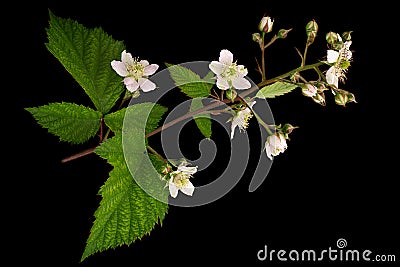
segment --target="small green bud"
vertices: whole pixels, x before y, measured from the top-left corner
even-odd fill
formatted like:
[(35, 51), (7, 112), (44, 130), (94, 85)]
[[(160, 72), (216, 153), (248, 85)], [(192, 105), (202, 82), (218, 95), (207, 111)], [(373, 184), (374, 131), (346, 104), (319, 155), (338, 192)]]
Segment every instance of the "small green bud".
[(253, 33), (252, 36), (253, 41), (256, 42), (260, 43), (261, 39), (261, 35), (258, 33)]
[(282, 39), (286, 38), (288, 34), (292, 29), (287, 29), (289, 30), (284, 29), (280, 29), (278, 32), (277, 37)]
[(334, 96), (335, 102), (335, 103), (342, 106), (346, 106), (346, 104), (352, 102), (356, 102), (354, 94), (351, 93), (347, 91), (340, 89), (335, 92), (335, 98)]
[(306, 32), (317, 32), (318, 30), (318, 25), (315, 20), (312, 20), (308, 22), (306, 26)]
[(339, 38), (337, 33), (330, 31), (332, 32), (328, 32), (326, 35), (326, 41), (329, 42), (327, 43), (332, 45), (338, 42)]
[(282, 132), (285, 138), (286, 139), (290, 140), (289, 138), (289, 134), (291, 134), (294, 129), (299, 128), (298, 126), (294, 126), (288, 123), (286, 123), (281, 127), (280, 132)]
[(237, 96), (237, 92), (233, 89), (230, 89), (226, 90), (226, 97), (232, 101), (233, 103), (234, 101)]
[(268, 33), (272, 31), (272, 29), (274, 21), (268, 16), (264, 16), (261, 20), (259, 24), (258, 29), (262, 32)]
[(327, 105), (326, 104), (325, 100), (325, 96), (324, 92), (320, 92), (318, 93), (313, 97), (312, 98), (314, 101), (315, 102), (323, 106)]
[(314, 41), (317, 35), (318, 29), (318, 25), (315, 20), (312, 20), (308, 22), (306, 26), (307, 42), (308, 45), (312, 44)]
[(346, 41), (350, 41), (351, 39), (351, 35), (352, 31), (347, 31), (343, 33), (342, 36), (343, 40)]
[(167, 174), (171, 172), (172, 170), (172, 166), (168, 164), (167, 164), (163, 166), (161, 172), (163, 174)]

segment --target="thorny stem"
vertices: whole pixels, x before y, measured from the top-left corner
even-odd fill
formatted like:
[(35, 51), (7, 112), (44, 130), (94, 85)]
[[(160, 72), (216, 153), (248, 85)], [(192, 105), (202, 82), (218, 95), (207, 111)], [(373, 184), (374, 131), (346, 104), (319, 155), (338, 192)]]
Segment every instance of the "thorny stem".
[[(295, 73), (304, 71), (312, 69), (318, 69), (318, 66), (325, 64), (324, 62), (318, 62), (313, 64), (302, 66), (270, 79), (261, 82), (255, 86), (249, 89), (237, 96), (235, 100), (240, 100), (253, 93), (263, 87), (285, 78), (289, 77)], [(186, 119), (218, 107), (232, 101), (228, 99), (224, 99), (223, 101), (216, 101), (200, 109), (186, 113), (186, 114), (176, 119), (169, 122), (149, 133), (144, 136), (147, 138), (154, 135), (172, 126), (177, 123)], [(96, 147), (93, 147), (63, 159), (61, 162), (64, 163), (93, 153)], [(209, 113), (217, 112), (221, 112), (213, 110)]]

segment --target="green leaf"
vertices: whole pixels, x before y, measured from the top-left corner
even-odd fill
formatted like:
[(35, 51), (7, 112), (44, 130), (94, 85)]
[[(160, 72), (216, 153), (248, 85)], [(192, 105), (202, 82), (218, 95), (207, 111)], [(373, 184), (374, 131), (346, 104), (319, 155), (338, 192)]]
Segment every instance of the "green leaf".
[[(114, 167), (104, 185), (100, 188), (99, 193), (102, 197), (99, 208), (95, 212), (95, 221), (90, 232), (86, 247), (81, 259), (82, 261), (92, 254), (123, 245), (128, 245), (150, 233), (157, 223), (161, 224), (168, 210), (168, 191), (165, 187), (165, 181), (161, 180), (157, 171), (164, 162), (155, 157), (146, 153), (144, 133), (147, 127), (148, 116), (153, 112), (154, 121), (159, 121), (165, 108), (157, 107), (153, 109), (154, 103), (143, 103), (134, 105), (128, 107), (125, 114), (127, 122), (124, 126), (122, 131), (117, 132), (115, 136), (103, 142), (94, 152)], [(160, 199), (158, 200), (148, 193), (153, 193), (142, 188), (143, 181), (150, 183), (152, 188)], [(157, 127), (154, 123), (149, 128)], [(155, 113), (160, 116), (157, 120)]]
[(166, 63), (172, 79), (177, 87), (180, 88), (183, 93), (192, 98), (205, 97), (209, 96), (212, 85), (210, 82), (209, 74), (207, 77), (207, 80), (203, 79), (197, 74), (191, 70), (185, 67), (179, 65), (175, 65)]
[(56, 16), (49, 10), (50, 21), (49, 26), (46, 30), (49, 42), (45, 44), (47, 48), (61, 63), (65, 68), (80, 85), (84, 90), (94, 104), (97, 110), (105, 114), (112, 108), (120, 95), (125, 90), (120, 76), (115, 73), (110, 64), (112, 60), (119, 60), (124, 49), (124, 45), (121, 41), (117, 41), (107, 34), (100, 28), (89, 29), (78, 23), (70, 19), (64, 19)]
[(69, 142), (75, 144), (83, 143), (91, 138), (98, 132), (100, 125), (100, 120), (102, 115), (100, 112), (84, 106), (72, 103), (64, 102), (60, 103), (50, 103), (50, 104), (38, 107), (25, 108), (36, 120), (43, 128), (47, 128), (49, 132), (59, 137), (61, 141)]
[(104, 117), (104, 123), (114, 132), (122, 131), (124, 116), (125, 116), (126, 108), (123, 108), (119, 110), (112, 113), (106, 114)]
[[(104, 120), (105, 123), (113, 132), (122, 131), (124, 118), (126, 114), (127, 108), (124, 108), (118, 111), (105, 115)], [(161, 105), (157, 104), (155, 104), (151, 111), (147, 120), (146, 129), (146, 134), (152, 131), (158, 127), (158, 124), (164, 114), (167, 110), (167, 108)]]
[[(193, 116), (197, 126), (203, 135), (207, 138), (211, 138), (212, 131), (211, 126), (211, 121), (210, 114), (201, 114)], [(193, 98), (191, 102), (190, 111), (195, 111), (204, 107), (201, 98)]]
[(146, 134), (151, 132), (157, 128), (160, 120), (161, 120), (163, 115), (164, 115), (167, 110), (167, 108), (161, 105), (157, 104), (155, 104), (152, 109), (147, 120), (145, 132)]
[(282, 82), (278, 81), (270, 85), (268, 85), (262, 88), (257, 92), (256, 97), (265, 99), (266, 98), (273, 98), (290, 92), (296, 88), (299, 87), (295, 84), (294, 84), (286, 82)]

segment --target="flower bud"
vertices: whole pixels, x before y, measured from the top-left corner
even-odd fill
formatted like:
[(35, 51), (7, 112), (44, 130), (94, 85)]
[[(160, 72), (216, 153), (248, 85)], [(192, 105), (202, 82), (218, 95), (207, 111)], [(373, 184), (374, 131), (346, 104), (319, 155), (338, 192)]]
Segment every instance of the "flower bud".
[(281, 128), (281, 132), (282, 132), (285, 138), (286, 139), (290, 140), (289, 136), (287, 135), (291, 134), (294, 129), (299, 128), (298, 126), (294, 126), (288, 123), (285, 123)]
[(278, 32), (277, 37), (282, 39), (286, 38), (288, 34), (292, 29), (287, 29), (289, 30), (284, 29), (280, 29)]
[(237, 97), (237, 93), (236, 91), (232, 89), (228, 89), (227, 91), (226, 89), (226, 97), (232, 101), (233, 102), (234, 102), (236, 97)]
[(260, 43), (261, 39), (261, 37), (259, 33), (253, 33), (252, 36), (253, 41), (256, 42)]
[(261, 20), (259, 24), (258, 29), (262, 32), (268, 33), (272, 31), (273, 22), (275, 22), (268, 16), (264, 16)]
[(346, 106), (347, 103), (352, 102), (356, 102), (354, 94), (351, 93), (347, 91), (343, 90), (338, 90), (335, 94), (334, 100), (335, 98), (335, 103), (342, 106)]
[(314, 101), (315, 102), (323, 106), (327, 105), (326, 104), (325, 100), (325, 96), (324, 92), (319, 92), (321, 93), (318, 93), (314, 96), (312, 98)]
[(339, 40), (338, 34), (334, 32), (330, 31), (332, 32), (328, 32), (326, 35), (326, 41), (329, 42), (327, 43), (332, 45), (338, 42)]
[(317, 94), (318, 90), (317, 87), (309, 83), (305, 84), (301, 84), (302, 94), (305, 96), (309, 97), (313, 97)]
[(315, 20), (311, 20), (311, 21), (307, 23), (306, 28), (307, 40), (307, 44), (309, 45), (313, 43), (316, 37), (318, 29), (318, 25)]
[(168, 164), (167, 164), (163, 166), (161, 172), (163, 174), (167, 174), (171, 172), (172, 170), (172, 166)]
[(346, 41), (350, 41), (351, 39), (351, 35), (352, 31), (347, 31), (343, 33), (342, 36), (343, 40)]

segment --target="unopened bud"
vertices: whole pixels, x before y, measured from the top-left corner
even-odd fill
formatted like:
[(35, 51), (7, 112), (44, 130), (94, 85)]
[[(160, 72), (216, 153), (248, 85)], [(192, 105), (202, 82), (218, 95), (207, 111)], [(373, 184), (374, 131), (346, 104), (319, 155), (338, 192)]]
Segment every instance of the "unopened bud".
[(236, 97), (237, 97), (237, 93), (236, 91), (232, 89), (228, 89), (227, 91), (226, 89), (226, 97), (232, 101), (233, 103)]
[(264, 16), (261, 20), (259, 24), (258, 29), (262, 32), (268, 33), (272, 31), (273, 23), (274, 21), (268, 16)]
[(323, 92), (319, 92), (321, 93), (318, 93), (313, 97), (312, 98), (314, 101), (315, 102), (323, 106), (327, 105), (326, 104), (325, 99), (325, 94)]
[(289, 30), (284, 29), (280, 29), (277, 34), (277, 37), (282, 39), (286, 38), (288, 34), (292, 29), (287, 29)]
[(339, 37), (337, 33), (331, 31), (326, 34), (326, 41), (329, 42), (327, 43), (332, 45), (338, 42), (339, 41)]
[(347, 31), (343, 33), (342, 36), (343, 40), (346, 41), (350, 41), (351, 39), (351, 35), (352, 31)]
[(287, 135), (291, 134), (294, 129), (299, 128), (298, 126), (294, 126), (288, 123), (285, 123), (281, 128), (281, 132), (282, 132), (285, 138), (285, 139), (289, 139), (289, 136)]
[(347, 103), (352, 102), (356, 102), (354, 94), (351, 93), (347, 91), (343, 90), (338, 90), (335, 95), (334, 100), (335, 98), (335, 103), (342, 106), (346, 106)]
[(163, 174), (167, 174), (171, 172), (172, 170), (172, 169), (171, 165), (167, 164), (168, 165), (163, 166), (161, 172)]
[(253, 33), (252, 36), (253, 41), (260, 43), (261, 39), (261, 37), (259, 33)]
[(305, 84), (301, 84), (302, 94), (308, 97), (313, 97), (317, 94), (318, 90), (317, 87), (309, 83)]
[(309, 45), (313, 43), (317, 35), (318, 27), (318, 25), (315, 20), (311, 20), (311, 21), (307, 23), (306, 28), (307, 40), (307, 44)]

